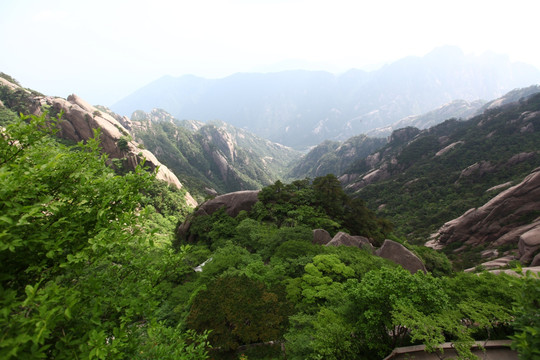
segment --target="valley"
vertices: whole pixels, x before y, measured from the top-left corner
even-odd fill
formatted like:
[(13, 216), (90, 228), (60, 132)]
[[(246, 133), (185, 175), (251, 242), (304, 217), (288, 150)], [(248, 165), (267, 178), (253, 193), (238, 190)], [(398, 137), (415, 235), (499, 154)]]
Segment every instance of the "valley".
[[(0, 201), (1, 325), (4, 330), (0, 358), (37, 358), (156, 359), (382, 359), (398, 347), (423, 344), (428, 353), (443, 357), (443, 342), (450, 342), (461, 358), (473, 358), (474, 341), (511, 340), (515, 357), (534, 358), (540, 345), (536, 336), (540, 281), (534, 273), (509, 276), (540, 265), (540, 176), (540, 88), (536, 85), (493, 95), (493, 87), (481, 79), (481, 89), (464, 80), (460, 89), (439, 93), (435, 89), (402, 93), (400, 87), (414, 87), (408, 77), (419, 77), (435, 58), (457, 57), (462, 70), (475, 65), (448, 47), (423, 58), (407, 58), (373, 74), (351, 71), (336, 79), (324, 73), (238, 74), (219, 83), (196, 78), (162, 79), (170, 96), (153, 98), (141, 90), (133, 101), (142, 107), (120, 114), (104, 106), (92, 106), (75, 94), (64, 99), (21, 87), (10, 75), (0, 75), (0, 180), (3, 186)], [(532, 79), (524, 66), (491, 81), (509, 84), (521, 77)], [(174, 98), (186, 100), (174, 112), (158, 101)], [(314, 103), (306, 98), (305, 85), (326, 100)], [(375, 100), (377, 104), (352, 106), (344, 100)], [(259, 80), (265, 84), (263, 94), (252, 91)], [(465, 100), (457, 98), (473, 88), (479, 91)], [(348, 92), (337, 92), (336, 83), (347, 84)], [(292, 125), (290, 116), (309, 119)], [(251, 100), (250, 106), (238, 105), (238, 98)], [(238, 92), (226, 91), (224, 83), (237, 88)], [(343, 113), (359, 122), (342, 121)], [(396, 75), (405, 66), (410, 75)], [(370, 84), (382, 87), (375, 94)]]

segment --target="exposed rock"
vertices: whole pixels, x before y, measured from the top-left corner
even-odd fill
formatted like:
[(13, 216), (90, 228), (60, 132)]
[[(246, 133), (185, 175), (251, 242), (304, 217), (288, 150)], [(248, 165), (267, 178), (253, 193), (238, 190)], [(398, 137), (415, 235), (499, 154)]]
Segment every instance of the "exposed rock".
[(489, 249), (482, 251), (480, 254), (482, 258), (493, 258), (498, 256), (499, 255), (499, 251), (496, 249)]
[[(91, 105), (76, 95), (71, 95), (66, 99), (55, 97), (45, 97), (40, 99), (41, 105), (49, 105), (57, 112), (64, 111), (60, 125), (59, 136), (75, 142), (84, 141), (94, 137), (94, 129), (100, 129), (100, 143), (103, 150), (111, 158), (123, 159), (123, 165), (132, 170), (145, 159), (145, 165), (151, 170), (158, 168), (156, 178), (165, 181), (169, 184), (180, 189), (182, 185), (176, 176), (165, 165), (161, 164), (151, 152), (140, 148), (137, 142), (129, 140), (128, 132), (117, 119), (110, 114)], [(185, 197), (188, 206), (195, 207), (197, 203), (190, 194), (186, 193)], [(123, 137), (126, 141), (125, 145), (119, 145), (119, 141)]]
[(461, 178), (462, 177), (468, 177), (472, 175), (481, 176), (486, 173), (493, 171), (496, 168), (488, 161), (482, 161), (471, 165), (463, 170), (460, 175), (460, 180)]
[(508, 182), (494, 186), (486, 190), (486, 192), (488, 192), (498, 190), (505, 188), (507, 188), (512, 185), (512, 182), (510, 181)]
[(238, 215), (241, 210), (249, 211), (258, 200), (258, 190), (246, 190), (226, 194), (218, 196), (201, 204), (199, 209), (210, 215), (219, 209), (224, 207), (227, 214), (234, 217)]
[(540, 248), (540, 226), (538, 226), (520, 235), (518, 245), (519, 252), (521, 256), (519, 261), (524, 264), (528, 264), (533, 258), (535, 254)]
[(536, 156), (538, 152), (532, 151), (534, 152), (527, 152), (519, 153), (511, 157), (506, 163), (508, 166), (512, 166), (517, 164), (528, 160)]
[(361, 248), (367, 247), (372, 248), (370, 241), (366, 237), (360, 236), (352, 236), (346, 233), (342, 232), (338, 232), (331, 240), (331, 241), (326, 244), (326, 246), (352, 246), (356, 247)]
[(179, 225), (176, 231), (177, 238), (192, 242), (196, 241), (194, 235), (189, 232), (191, 225), (193, 219), (200, 216), (210, 215), (222, 208), (224, 208), (227, 214), (234, 217), (238, 215), (242, 210), (249, 211), (258, 200), (258, 190), (246, 190), (220, 195), (201, 204), (197, 210), (186, 219), (183, 223)]
[(449, 145), (438, 151), (435, 155), (436, 156), (441, 156), (443, 155), (454, 148), (455, 147), (459, 145), (464, 144), (464, 142), (462, 141), (458, 141)]
[(527, 267), (522, 267), (521, 272), (517, 272), (513, 269), (503, 269), (489, 270), (490, 273), (496, 274), (505, 273), (505, 274), (517, 277), (521, 277), (525, 274), (529, 273), (530, 272), (534, 274), (540, 274), (540, 266), (531, 266)]
[(204, 189), (205, 193), (213, 197), (218, 196), (218, 192), (214, 189), (213, 188), (205, 187)]
[(493, 248), (507, 244), (520, 244), (520, 259), (531, 261), (534, 252), (538, 250), (540, 245), (540, 217), (523, 223), (523, 219), (535, 214), (540, 208), (540, 168), (537, 168), (520, 183), (500, 193), (480, 208), (470, 209), (460, 217), (444, 224), (426, 245), (434, 248), (438, 248), (456, 242), (473, 246), (484, 244), (489, 248)]
[[(513, 255), (509, 255), (499, 258), (486, 262), (479, 264), (486, 270), (490, 270), (499, 269), (508, 265), (512, 260), (516, 260), (516, 257)], [(472, 272), (476, 269), (474, 268), (470, 268), (463, 271), (467, 272)]]
[(530, 265), (531, 267), (535, 267), (540, 266), (540, 253), (538, 253), (534, 258), (531, 263)]
[(313, 231), (313, 244), (324, 245), (328, 244), (332, 239), (330, 235), (326, 230), (322, 229), (316, 229), (314, 230)]
[[(9, 89), (13, 91), (19, 89), (19, 88), (23, 89), (18, 85), (13, 83), (1, 77), (0, 78), (0, 86), (5, 86), (9, 88)], [(25, 91), (29, 93), (29, 91), (27, 90)]]
[(394, 262), (400, 265), (407, 270), (414, 274), (415, 273), (420, 270), (426, 273), (426, 269), (422, 261), (412, 252), (406, 248), (401, 244), (391, 240), (386, 239), (381, 247), (377, 250), (375, 254), (380, 257), (385, 258)]

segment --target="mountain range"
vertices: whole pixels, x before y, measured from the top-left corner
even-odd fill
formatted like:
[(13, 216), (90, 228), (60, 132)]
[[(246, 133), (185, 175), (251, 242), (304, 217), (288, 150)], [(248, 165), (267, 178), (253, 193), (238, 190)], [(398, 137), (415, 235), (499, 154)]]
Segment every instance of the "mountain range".
[(299, 149), (305, 149), (316, 145), (325, 140), (344, 140), (352, 136), (388, 126), (406, 117), (424, 113), (458, 99), (471, 102), (481, 99), (494, 99), (513, 89), (540, 82), (540, 71), (532, 66), (520, 63), (513, 63), (505, 56), (488, 53), (480, 56), (465, 55), (458, 47), (441, 47), (422, 57), (407, 57), (371, 72), (352, 70), (336, 75), (321, 71), (287, 71), (275, 73), (238, 73), (222, 79), (205, 79), (189, 75), (176, 78), (169, 76), (158, 79), (111, 106), (112, 111), (129, 116), (136, 110), (150, 111), (154, 108), (162, 108), (178, 119), (192, 119), (202, 121), (221, 120), (272, 141)]
[(272, 183), (278, 178), (282, 178), (288, 165), (291, 161), (300, 157), (300, 153), (288, 147), (258, 137), (242, 129), (237, 128), (221, 121), (214, 121), (207, 123), (190, 120), (179, 121), (163, 110), (155, 109), (150, 112), (137, 111), (133, 114), (129, 128), (135, 139), (141, 142), (178, 176), (201, 201), (205, 196), (235, 191), (261, 188)]
[[(239, 190), (258, 189), (279, 179), (299, 179), (336, 174), (347, 192), (361, 199), (380, 216), (390, 219), (396, 226), (397, 233), (416, 243), (424, 242), (446, 222), (458, 217), (469, 209), (481, 206), (502, 191), (518, 183), (540, 165), (539, 154), (538, 121), (540, 98), (538, 85), (514, 90), (495, 100), (472, 104), (455, 101), (413, 119), (415, 125), (393, 131), (386, 139), (358, 135), (341, 142), (326, 140), (303, 156), (295, 150), (260, 137), (221, 121), (204, 122), (192, 120), (179, 120), (164, 110), (135, 111), (130, 119), (103, 107), (93, 107), (74, 94), (67, 99), (48, 97), (0, 77), (0, 99), (7, 108), (16, 111), (39, 113), (48, 108), (52, 115), (64, 110), (59, 136), (72, 141), (81, 141), (93, 136), (93, 129), (101, 129), (102, 147), (111, 157), (111, 165), (121, 173), (132, 168), (145, 157), (151, 168), (159, 168), (161, 178), (184, 191), (187, 204), (193, 206), (207, 196)], [(482, 250), (492, 245), (485, 239), (482, 244), (461, 248), (466, 253), (457, 260), (464, 267), (488, 260), (490, 256), (479, 257)], [(515, 224), (522, 226), (522, 220), (534, 220), (536, 213), (528, 211)], [(459, 240), (453, 235), (449, 252), (467, 240)], [(474, 112), (478, 115), (458, 120), (455, 115)], [(503, 244), (507, 250), (518, 246), (514, 239)], [(432, 127), (450, 114), (452, 118)], [(501, 245), (494, 246), (499, 252)]]

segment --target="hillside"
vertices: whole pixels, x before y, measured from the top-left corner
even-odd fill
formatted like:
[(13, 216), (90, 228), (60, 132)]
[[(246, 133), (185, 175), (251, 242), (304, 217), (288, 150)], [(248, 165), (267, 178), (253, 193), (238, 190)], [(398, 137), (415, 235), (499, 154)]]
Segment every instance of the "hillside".
[[(169, 185), (141, 167), (145, 159), (160, 170), (166, 169), (133, 135), (146, 135), (157, 154), (177, 150), (170, 158), (185, 156), (183, 165), (209, 164), (206, 177), (239, 176), (276, 169), (294, 152), (221, 122), (178, 121), (164, 111), (138, 112), (130, 120), (102, 107), (93, 107), (75, 95), (65, 98), (47, 97), (0, 76), (0, 141), (0, 327), (2, 331), (0, 359), (161, 359), (165, 360), (246, 359), (382, 359), (397, 347), (424, 344), (427, 352), (440, 354), (446, 340), (460, 358), (472, 358), (475, 341), (484, 344), (495, 338), (513, 344), (509, 354), (524, 357), (538, 353), (538, 303), (540, 281), (532, 277), (514, 277), (504, 274), (455, 272), (445, 255), (427, 247), (414, 245), (392, 230), (393, 225), (370, 210), (362, 199), (346, 193), (334, 174), (285, 184), (278, 180), (260, 190), (248, 190), (219, 195), (194, 209), (186, 207), (187, 192), (175, 185), (172, 172)], [(481, 152), (485, 161), (459, 172), (458, 187), (473, 187), (481, 172), (487, 177), (501, 169), (516, 175), (537, 161), (540, 97), (492, 109), (468, 122), (449, 121), (425, 131), (409, 128), (394, 132), (386, 145), (366, 162), (353, 164), (356, 168), (388, 165), (378, 173), (392, 177), (416, 169), (413, 185), (425, 181), (419, 176), (452, 176), (431, 171), (434, 162), (462, 165)], [(538, 170), (521, 183), (506, 190), (517, 197), (538, 192)], [(354, 156), (369, 139), (359, 136), (345, 146), (332, 143), (320, 148)], [(532, 215), (519, 209), (520, 222)], [(507, 152), (526, 151), (507, 159)], [(495, 152), (492, 139), (502, 148)], [(423, 183), (420, 193), (433, 184)], [(242, 177), (243, 185), (255, 180)], [(464, 159), (460, 149), (469, 149)], [(491, 145), (489, 155), (482, 146)]]
[(287, 178), (296, 179), (307, 177), (313, 178), (330, 174), (341, 174), (357, 159), (366, 157), (386, 144), (387, 140), (383, 138), (374, 138), (363, 135), (352, 137), (343, 142), (339, 142), (327, 140), (313, 148), (305, 155), (291, 164), (291, 168), (287, 173)]
[(301, 154), (285, 146), (262, 139), (247, 132), (220, 121), (214, 121), (207, 124), (195, 121), (178, 121), (165, 111), (156, 109), (149, 113), (138, 111), (134, 113), (131, 119), (133, 136), (140, 141), (177, 175), (185, 181), (188, 187), (197, 193), (200, 199), (209, 194), (261, 188), (272, 183), (277, 179), (283, 177), (286, 166)]
[(192, 76), (174, 77), (164, 77), (140, 89), (112, 106), (112, 110), (123, 115), (129, 115), (138, 108), (147, 111), (161, 107), (178, 119), (193, 119), (204, 121), (219, 119), (270, 140), (300, 149), (304, 149), (318, 144), (325, 140), (344, 140), (352, 135), (387, 126), (408, 116), (421, 114), (458, 99), (471, 102), (480, 99), (493, 99), (515, 88), (527, 86), (540, 82), (540, 71), (531, 66), (510, 62), (508, 58), (491, 54), (476, 57), (464, 55), (458, 48), (445, 47), (437, 49), (423, 57), (408, 57), (371, 72), (352, 70), (339, 75), (313, 71), (289, 71), (274, 73), (240, 73), (221, 79), (205, 79)]
[(411, 115), (385, 127), (372, 130), (367, 133), (367, 135), (376, 137), (389, 136), (395, 130), (407, 127), (414, 127), (422, 130), (436, 125), (446, 120), (453, 118), (465, 120), (479, 113), (478, 112), (486, 102), (482, 100), (470, 101), (462, 100), (454, 100), (435, 109), (419, 115)]
[(108, 157), (109, 164), (119, 173), (133, 171), (139, 164), (144, 163), (148, 170), (153, 171), (157, 169), (156, 178), (165, 182), (183, 192), (188, 207), (195, 207), (197, 203), (175, 175), (155, 157), (153, 153), (145, 149), (130, 137), (127, 129), (124, 125), (129, 126), (129, 119), (113, 113), (108, 113), (102, 108), (98, 109), (74, 94), (65, 99), (57, 97), (45, 96), (33, 90), (24, 88), (18, 84), (9, 76), (2, 73), (3, 77), (0, 77), (0, 105), (13, 112), (18, 113), (40, 115), (46, 113), (50, 116), (56, 116), (61, 114), (62, 121), (58, 124), (59, 130), (56, 135), (70, 143), (85, 142), (94, 137), (96, 131), (99, 131), (100, 148)]
[(540, 164), (540, 154), (538, 150), (540, 142), (540, 93), (525, 100), (490, 109), (468, 121), (449, 120), (441, 124), (423, 131), (413, 128), (407, 128), (394, 131), (387, 145), (373, 154), (354, 163), (340, 178), (347, 190), (363, 199), (382, 216), (390, 218), (402, 233), (421, 242), (445, 222), (457, 217), (470, 208), (478, 207), (506, 188), (519, 182)]

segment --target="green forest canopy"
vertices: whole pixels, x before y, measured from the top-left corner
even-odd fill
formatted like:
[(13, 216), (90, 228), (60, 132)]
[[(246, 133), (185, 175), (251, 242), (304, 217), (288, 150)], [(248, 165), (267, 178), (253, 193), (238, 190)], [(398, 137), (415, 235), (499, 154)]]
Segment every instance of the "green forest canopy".
[[(139, 168), (120, 177), (109, 168), (96, 138), (73, 146), (62, 145), (53, 136), (57, 127), (52, 119), (31, 116), (16, 120), (11, 112), (0, 137), (0, 337), (0, 357), (4, 359), (204, 359), (210, 357), (239, 358), (238, 348), (250, 358), (285, 358), (280, 346), (242, 347), (256, 343), (283, 343), (288, 359), (379, 359), (398, 345), (424, 343), (434, 352), (441, 341), (453, 341), (463, 357), (468, 357), (471, 340), (512, 337), (523, 358), (538, 357), (538, 302), (540, 287), (538, 279), (488, 274), (412, 274), (364, 249), (312, 245), (312, 226), (365, 234), (376, 240), (390, 235), (390, 226), (367, 211), (360, 202), (344, 197), (332, 177), (288, 184), (277, 183), (262, 190), (260, 203), (252, 211), (233, 218), (221, 211), (198, 221), (199, 241), (190, 245), (178, 241), (174, 251), (166, 234), (183, 206), (174, 203), (183, 199), (155, 180), (153, 175)], [(350, 211), (358, 213), (360, 224), (348, 216)], [(201, 273), (192, 268), (208, 260)]]

